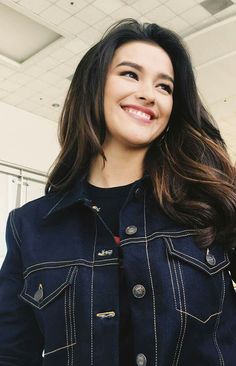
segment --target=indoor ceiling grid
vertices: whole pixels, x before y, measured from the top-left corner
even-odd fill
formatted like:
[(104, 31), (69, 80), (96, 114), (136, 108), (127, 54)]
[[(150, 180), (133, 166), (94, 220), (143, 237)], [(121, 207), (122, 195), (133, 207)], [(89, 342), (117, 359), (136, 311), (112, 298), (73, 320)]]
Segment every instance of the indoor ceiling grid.
[[(236, 33), (236, 0), (228, 1), (216, 0), (214, 5), (212, 1), (192, 0), (122, 0), (77, 0), (72, 1), (62, 0), (0, 0), (0, 4), (5, 5), (55, 32), (60, 35), (60, 39), (39, 51), (22, 63), (12, 63), (0, 58), (0, 97), (1, 101), (57, 122), (70, 83), (69, 79), (73, 74), (78, 63), (88, 48), (101, 37), (103, 33), (111, 24), (120, 19), (131, 17), (141, 21), (153, 22), (169, 28), (183, 36), (193, 59), (199, 91), (204, 101), (216, 118), (234, 160), (236, 156), (236, 146), (235, 142), (236, 132), (236, 93), (235, 89), (236, 71), (236, 39), (231, 36)], [(214, 7), (217, 2), (228, 5), (225, 9), (218, 11)], [(13, 35), (16, 45), (20, 44), (20, 34)], [(203, 7), (203, 1), (208, 7)]]

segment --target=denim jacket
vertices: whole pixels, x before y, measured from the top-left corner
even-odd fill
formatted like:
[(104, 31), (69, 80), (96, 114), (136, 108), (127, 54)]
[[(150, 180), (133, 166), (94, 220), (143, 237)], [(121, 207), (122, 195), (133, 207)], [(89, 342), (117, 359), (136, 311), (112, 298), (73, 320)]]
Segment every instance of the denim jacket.
[[(88, 200), (83, 177), (66, 193), (50, 193), (11, 212), (9, 216), (6, 235), (8, 251), (0, 273), (0, 366), (119, 366), (119, 262), (118, 249), (111, 232), (101, 218), (98, 207)], [(228, 253), (219, 245), (213, 244), (208, 251), (196, 244), (194, 230), (179, 225), (166, 216), (154, 200), (149, 178), (146, 176), (134, 183), (120, 213), (120, 249), (122, 253), (122, 263), (128, 283), (128, 295), (133, 331), (133, 363), (125, 366), (232, 366), (236, 364), (236, 298), (228, 268), (229, 264)]]

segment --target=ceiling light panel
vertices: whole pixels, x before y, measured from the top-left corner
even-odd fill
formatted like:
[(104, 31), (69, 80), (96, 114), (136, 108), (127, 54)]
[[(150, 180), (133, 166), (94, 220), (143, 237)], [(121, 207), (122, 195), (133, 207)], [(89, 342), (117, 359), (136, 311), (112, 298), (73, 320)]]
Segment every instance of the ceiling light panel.
[(44, 26), (24, 15), (5, 5), (0, 4), (0, 22), (1, 26), (0, 39), (0, 58), (6, 62), (6, 60), (20, 64), (22, 63), (55, 41), (62, 37), (61, 35)]
[(214, 15), (232, 5), (233, 5), (233, 2), (230, 0), (205, 0), (199, 4), (204, 7), (211, 15)]

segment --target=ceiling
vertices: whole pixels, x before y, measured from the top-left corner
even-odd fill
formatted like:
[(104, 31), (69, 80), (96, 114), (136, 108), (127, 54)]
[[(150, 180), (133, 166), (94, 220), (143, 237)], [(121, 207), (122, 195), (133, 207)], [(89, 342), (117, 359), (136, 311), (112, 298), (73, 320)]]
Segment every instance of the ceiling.
[[(212, 114), (216, 119), (229, 150), (232, 160), (236, 161), (236, 36), (236, 0), (144, 0), (36, 0), (0, 0), (0, 4), (4, 5), (26, 17), (26, 23), (30, 20), (37, 22), (40, 27), (56, 33), (55, 40), (28, 57), (21, 62), (14, 62), (5, 57), (0, 57), (0, 100), (6, 103), (57, 122), (66, 93), (70, 83), (69, 77), (73, 74), (78, 63), (88, 48), (101, 37), (104, 31), (117, 20), (129, 17), (142, 21), (154, 22), (174, 30), (182, 36), (190, 52), (192, 58), (200, 95)], [(6, 34), (1, 33), (1, 46), (8, 47), (8, 54), (24, 45), (21, 32), (14, 27), (5, 19), (5, 28)], [(37, 31), (31, 38), (32, 45), (39, 37)]]

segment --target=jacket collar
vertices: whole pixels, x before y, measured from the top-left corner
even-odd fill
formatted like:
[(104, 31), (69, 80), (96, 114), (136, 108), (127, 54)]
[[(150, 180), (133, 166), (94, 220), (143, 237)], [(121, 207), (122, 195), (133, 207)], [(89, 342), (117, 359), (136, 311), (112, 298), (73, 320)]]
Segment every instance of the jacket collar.
[[(59, 197), (55, 201), (53, 205), (43, 218), (46, 219), (50, 217), (56, 213), (77, 203), (81, 203), (88, 207), (92, 207), (93, 205), (92, 201), (88, 197), (86, 181), (87, 183), (87, 172), (85, 174), (76, 178), (74, 183), (71, 189), (61, 194), (55, 194), (56, 197)], [(134, 182), (132, 189), (136, 187), (146, 183), (149, 178), (149, 174), (145, 172), (142, 178)], [(53, 191), (51, 194), (54, 195)]]

